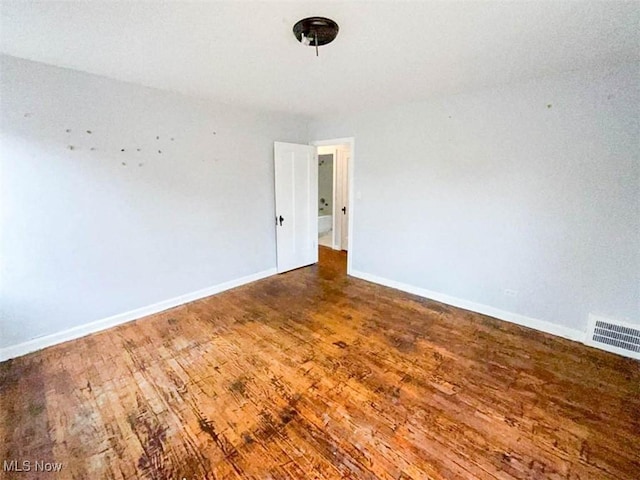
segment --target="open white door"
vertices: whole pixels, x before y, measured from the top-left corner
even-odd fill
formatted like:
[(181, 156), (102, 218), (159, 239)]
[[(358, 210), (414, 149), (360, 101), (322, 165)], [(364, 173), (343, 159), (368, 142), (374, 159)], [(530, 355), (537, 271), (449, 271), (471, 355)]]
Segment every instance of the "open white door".
[(315, 146), (275, 142), (274, 147), (275, 175), (275, 190), (277, 253), (277, 267), (278, 273), (284, 272), (318, 262), (318, 250), (317, 246), (318, 232), (318, 209), (317, 205), (318, 167)]
[(349, 224), (348, 220), (349, 212), (349, 194), (348, 190), (349, 180), (348, 182), (349, 176), (348, 170), (350, 161), (350, 153), (348, 149), (340, 149), (340, 155), (341, 159), (340, 161), (341, 179), (340, 183), (341, 193), (341, 225), (340, 232), (341, 236), (340, 241), (341, 250), (348, 250), (348, 234), (349, 230), (348, 226)]
[[(350, 150), (348, 146), (338, 145), (335, 149), (334, 174), (334, 200), (335, 204), (334, 213), (334, 237), (333, 248), (339, 250), (348, 250), (348, 239), (349, 196), (348, 189), (349, 179), (348, 172), (350, 157)], [(330, 147), (319, 147), (322, 148), (332, 148)]]

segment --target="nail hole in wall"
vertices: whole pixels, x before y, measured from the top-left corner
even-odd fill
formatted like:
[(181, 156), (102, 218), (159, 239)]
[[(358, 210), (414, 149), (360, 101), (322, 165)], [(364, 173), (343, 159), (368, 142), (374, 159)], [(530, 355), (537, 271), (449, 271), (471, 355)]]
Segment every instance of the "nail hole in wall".
[(91, 130), (87, 130), (86, 133), (88, 134), (92, 134), (92, 131)]

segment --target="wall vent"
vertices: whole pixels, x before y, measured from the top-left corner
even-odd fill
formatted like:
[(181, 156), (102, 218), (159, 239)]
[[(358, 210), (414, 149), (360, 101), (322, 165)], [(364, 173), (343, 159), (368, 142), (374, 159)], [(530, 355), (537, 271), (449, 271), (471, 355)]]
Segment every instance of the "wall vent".
[(640, 325), (632, 325), (590, 314), (589, 317), (589, 322), (585, 344), (615, 353), (640, 360)]

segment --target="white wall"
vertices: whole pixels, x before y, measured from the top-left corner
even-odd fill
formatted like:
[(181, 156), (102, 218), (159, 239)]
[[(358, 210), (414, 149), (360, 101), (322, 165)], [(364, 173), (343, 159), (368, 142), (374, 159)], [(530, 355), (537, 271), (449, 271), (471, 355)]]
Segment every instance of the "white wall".
[[(314, 122), (309, 136), (305, 119), (238, 109), (4, 56), (1, 60), (0, 204), (0, 349), (275, 267), (272, 141), (300, 142), (355, 136), (355, 207), (353, 269), (383, 279), (576, 330), (584, 330), (588, 312), (640, 324), (640, 192), (638, 64), (599, 71), (575, 72), (562, 76)], [(515, 298), (504, 295), (505, 288), (519, 292)]]
[(9, 346), (259, 272), (275, 268), (273, 141), (307, 142), (306, 120), (289, 116), (240, 110), (64, 69), (1, 56), (1, 246), (0, 347)]
[[(640, 135), (638, 117), (640, 110), (639, 65), (625, 65), (596, 71), (583, 71), (488, 90), (478, 91), (339, 118), (328, 118), (311, 124), (311, 139), (354, 136), (356, 154), (354, 177), (356, 197), (352, 258), (354, 270), (413, 290), (435, 292), (490, 311), (501, 311), (562, 327), (551, 331), (584, 331), (589, 311), (640, 325)], [(506, 289), (517, 291), (517, 297), (505, 295)]]

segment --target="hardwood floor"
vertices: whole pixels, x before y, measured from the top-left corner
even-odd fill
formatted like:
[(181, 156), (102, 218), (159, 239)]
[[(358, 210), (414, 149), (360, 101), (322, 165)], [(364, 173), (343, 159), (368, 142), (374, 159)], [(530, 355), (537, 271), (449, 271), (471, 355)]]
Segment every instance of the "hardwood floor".
[[(345, 276), (345, 254), (322, 248), (320, 265), (276, 276), (103, 332), (0, 364), (1, 426), (0, 460), (31, 460), (31, 473), (4, 473), (4, 478), (289, 479), (323, 478), (382, 479), (640, 479), (640, 363), (572, 342)], [(33, 474), (34, 461), (63, 462), (59, 474)]]

